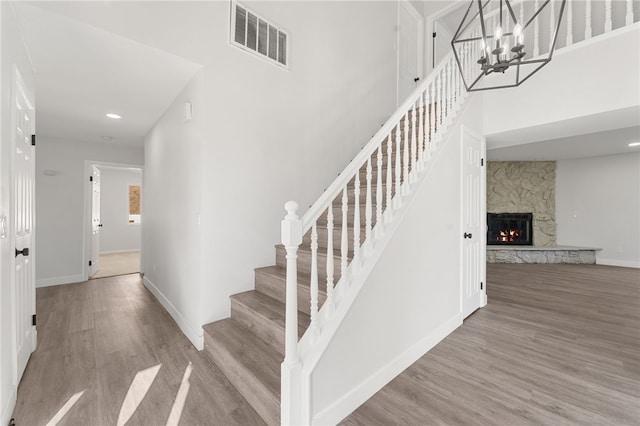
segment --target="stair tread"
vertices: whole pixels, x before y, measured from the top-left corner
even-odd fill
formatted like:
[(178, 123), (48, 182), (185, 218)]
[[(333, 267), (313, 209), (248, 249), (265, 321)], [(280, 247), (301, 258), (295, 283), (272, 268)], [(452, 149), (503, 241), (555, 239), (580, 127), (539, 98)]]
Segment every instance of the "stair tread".
[[(272, 265), (264, 267), (256, 268), (255, 269), (256, 272), (262, 272), (281, 279), (286, 282), (286, 268), (276, 265)], [(298, 271), (298, 284), (304, 286), (309, 287), (310, 283), (310, 275), (300, 271)], [(327, 295), (323, 289), (319, 288), (319, 293)]]
[[(311, 247), (305, 244), (301, 244), (298, 248), (298, 252), (311, 253)], [(338, 258), (341, 256), (340, 247), (334, 247), (334, 258)], [(353, 252), (351, 247), (347, 253), (347, 259), (353, 259)], [(322, 250), (318, 249), (318, 256), (327, 256), (326, 250)], [(285, 250), (284, 245), (279, 244), (275, 245), (276, 249), (280, 249)], [(361, 242), (363, 238), (361, 235)], [(364, 225), (361, 227), (364, 228)]]
[(222, 343), (227, 351), (234, 354), (233, 358), (247, 371), (251, 372), (259, 382), (263, 384), (268, 391), (271, 398), (280, 406), (280, 367), (283, 359), (281, 354), (273, 349), (251, 332), (231, 318), (207, 324), (203, 328), (205, 333), (215, 338), (216, 342)]
[[(273, 323), (284, 332), (285, 324), (285, 305), (279, 301), (269, 296), (254, 290), (250, 290), (242, 293), (235, 294), (231, 296), (232, 300), (243, 305), (265, 320)], [(310, 322), (310, 316), (303, 312), (298, 312), (298, 324), (299, 336), (301, 337)]]

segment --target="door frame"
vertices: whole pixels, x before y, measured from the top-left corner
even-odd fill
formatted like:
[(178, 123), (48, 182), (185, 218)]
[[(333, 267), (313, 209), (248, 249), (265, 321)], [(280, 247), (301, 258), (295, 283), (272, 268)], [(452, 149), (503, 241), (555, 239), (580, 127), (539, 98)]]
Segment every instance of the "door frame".
[(411, 4), (409, 0), (401, 0), (398, 2), (397, 17), (397, 26), (398, 30), (397, 34), (396, 47), (397, 56), (396, 61), (396, 108), (405, 100), (399, 98), (400, 86), (400, 8), (403, 7), (416, 19), (418, 27), (417, 30), (417, 53), (416, 51), (417, 68), (416, 72), (422, 81), (424, 77), (424, 32), (425, 28), (424, 23), (424, 18), (420, 12)]
[[(487, 302), (486, 260), (486, 236), (487, 232), (486, 213), (486, 170), (487, 166), (486, 153), (486, 138), (480, 133), (463, 124), (460, 127), (460, 188), (460, 202), (459, 223), (460, 235), (465, 232), (463, 211), (464, 211), (464, 138), (468, 135), (480, 141), (480, 156), (483, 161), (480, 172), (480, 212), (481, 218), (480, 222), (481, 226), (480, 259), (480, 281), (484, 284), (480, 294), (480, 301), (479, 308), (486, 306)], [(459, 278), (460, 284), (460, 314), (463, 315), (464, 284), (463, 277), (463, 267), (461, 267)], [(459, 254), (461, 265), (464, 259), (464, 245), (461, 241)]]
[[(82, 261), (82, 274), (84, 281), (88, 281), (90, 271), (88, 262), (91, 257), (91, 252), (92, 218), (91, 214), (92, 210), (92, 198), (90, 195), (93, 189), (89, 179), (92, 174), (92, 166), (101, 166), (121, 168), (133, 168), (140, 169), (141, 173), (141, 182), (144, 187), (144, 166), (140, 164), (117, 163), (98, 160), (85, 160), (84, 169), (84, 174), (83, 197), (84, 201), (83, 222), (83, 238)], [(143, 246), (141, 243), (141, 257), (143, 250)], [(141, 263), (141, 274), (142, 272), (142, 261)], [(145, 225), (142, 221), (141, 226)]]
[[(433, 34), (435, 27), (435, 22), (444, 16), (448, 14), (457, 8), (464, 7), (464, 4), (469, 4), (465, 2), (452, 2), (452, 3), (443, 8), (435, 13), (427, 17), (426, 26), (426, 30), (429, 30), (428, 34)], [(431, 43), (427, 43), (430, 56), (428, 57), (432, 57), (433, 53), (433, 42), (432, 37), (430, 37)], [(428, 61), (427, 72), (431, 72), (434, 68), (434, 64), (430, 61)], [(436, 62), (435, 66), (439, 65)]]

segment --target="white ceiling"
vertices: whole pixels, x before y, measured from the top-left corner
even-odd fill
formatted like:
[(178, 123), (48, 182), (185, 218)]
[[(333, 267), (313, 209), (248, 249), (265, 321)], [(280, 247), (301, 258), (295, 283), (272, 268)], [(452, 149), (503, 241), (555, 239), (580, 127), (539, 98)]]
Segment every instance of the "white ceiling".
[[(179, 93), (200, 68), (199, 65), (173, 55), (38, 7), (18, 2), (16, 6), (26, 44), (36, 72), (36, 113), (38, 134), (69, 140), (129, 145), (142, 147), (144, 137)], [(112, 112), (121, 115), (121, 120), (108, 119), (104, 114)], [(104, 137), (114, 138), (108, 142)]]

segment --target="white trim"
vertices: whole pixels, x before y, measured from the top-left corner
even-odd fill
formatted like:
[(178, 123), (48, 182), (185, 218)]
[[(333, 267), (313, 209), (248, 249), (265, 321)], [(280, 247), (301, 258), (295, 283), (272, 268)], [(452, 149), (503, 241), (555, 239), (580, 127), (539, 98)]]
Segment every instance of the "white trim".
[(66, 284), (83, 282), (87, 280), (86, 279), (83, 274), (76, 274), (74, 275), (62, 276), (43, 279), (36, 279), (36, 288), (46, 287)]
[(596, 265), (602, 265), (622, 267), (636, 268), (640, 268), (640, 261), (632, 261), (612, 259), (602, 259), (596, 256)]
[(196, 349), (200, 351), (204, 349), (204, 336), (202, 327), (193, 328), (188, 322), (169, 300), (148, 278), (144, 277), (142, 282), (145, 286), (156, 298), (174, 320), (185, 336), (189, 339)]
[(312, 421), (313, 425), (337, 424), (352, 412), (354, 408), (359, 406), (370, 398), (379, 390), (445, 338), (464, 322), (460, 313), (456, 313), (453, 317), (447, 320), (422, 339), (392, 360), (361, 384), (316, 415)]
[(141, 252), (141, 250), (139, 249), (132, 249), (134, 250), (128, 249), (124, 249), (126, 250), (120, 250), (104, 251), (99, 253), (100, 255), (107, 254), (130, 253)]
[(7, 402), (3, 408), (2, 412), (2, 416), (0, 419), (1, 423), (0, 424), (5, 425), (9, 424), (15, 405), (17, 401), (17, 385), (12, 385), (10, 394), (8, 398)]

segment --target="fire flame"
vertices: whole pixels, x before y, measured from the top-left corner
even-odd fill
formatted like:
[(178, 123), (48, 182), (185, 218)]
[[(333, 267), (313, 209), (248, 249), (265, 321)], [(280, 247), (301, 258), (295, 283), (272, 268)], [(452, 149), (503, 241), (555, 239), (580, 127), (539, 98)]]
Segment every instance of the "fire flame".
[(508, 230), (502, 230), (500, 231), (500, 235), (497, 239), (498, 241), (507, 242), (511, 242), (515, 241), (520, 235), (522, 231), (514, 229), (510, 229)]

